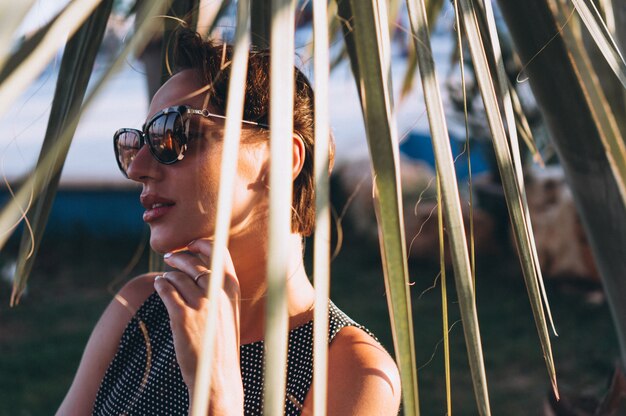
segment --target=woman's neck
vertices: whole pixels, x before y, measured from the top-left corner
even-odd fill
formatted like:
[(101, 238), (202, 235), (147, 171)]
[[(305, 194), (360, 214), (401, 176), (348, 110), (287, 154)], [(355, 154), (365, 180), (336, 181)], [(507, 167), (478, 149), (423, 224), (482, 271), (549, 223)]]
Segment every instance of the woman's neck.
[[(242, 344), (253, 342), (264, 338), (264, 324), (266, 316), (267, 284), (267, 261), (269, 254), (267, 248), (267, 238), (261, 233), (257, 233), (245, 242), (238, 239), (232, 240), (229, 245), (229, 250), (234, 263), (240, 285), (241, 292), (240, 331)], [(297, 234), (291, 234), (287, 245), (280, 255), (287, 256), (287, 271), (286, 278), (289, 321), (289, 328), (292, 329), (309, 321), (313, 314), (314, 290), (308, 278), (303, 263), (303, 253), (302, 237)]]

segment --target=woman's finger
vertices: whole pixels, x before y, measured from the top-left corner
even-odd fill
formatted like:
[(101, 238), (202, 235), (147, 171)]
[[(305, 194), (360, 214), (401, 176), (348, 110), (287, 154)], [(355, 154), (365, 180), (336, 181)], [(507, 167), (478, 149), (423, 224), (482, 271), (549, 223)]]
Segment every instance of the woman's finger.
[(187, 252), (179, 252), (168, 254), (164, 257), (164, 261), (170, 266), (186, 274), (189, 282), (201, 288), (204, 293), (208, 286), (208, 277), (206, 272), (209, 266), (195, 255)]
[(205, 269), (197, 274), (197, 275), (192, 277), (192, 279), (198, 287), (202, 290), (203, 294), (206, 294), (207, 289), (209, 284), (209, 280), (212, 273), (212, 271), (208, 269)]
[(205, 291), (200, 287), (185, 273), (178, 271), (169, 271), (163, 274), (163, 277), (172, 284), (181, 296), (184, 301), (191, 307), (196, 308), (200, 306), (199, 301), (203, 296)]
[(167, 310), (171, 320), (174, 322), (182, 316), (186, 304), (184, 300), (172, 283), (160, 275), (155, 277), (154, 286), (156, 290), (163, 302)]
[(213, 251), (213, 244), (210, 239), (205, 238), (201, 238), (193, 241), (188, 245), (187, 249), (192, 252), (200, 254), (207, 258), (211, 258)]
[[(201, 260), (205, 260), (210, 258), (213, 254), (213, 244), (210, 239), (203, 238), (195, 240), (189, 244), (187, 248), (189, 252), (196, 254), (200, 256)], [(229, 252), (226, 249), (224, 259), (224, 270), (226, 274), (232, 278), (236, 279), (236, 274), (233, 262)]]

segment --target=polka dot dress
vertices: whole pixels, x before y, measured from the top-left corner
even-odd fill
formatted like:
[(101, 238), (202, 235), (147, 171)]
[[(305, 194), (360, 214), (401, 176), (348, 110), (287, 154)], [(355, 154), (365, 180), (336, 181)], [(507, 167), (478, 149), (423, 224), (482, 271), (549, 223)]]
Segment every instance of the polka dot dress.
[[(117, 352), (104, 377), (97, 395), (92, 415), (187, 415), (189, 408), (189, 395), (176, 359), (168, 313), (156, 291), (143, 304), (129, 323), (122, 336)], [(300, 415), (303, 402), (312, 382), (313, 370), (312, 344), (313, 334), (313, 320), (289, 332), (287, 385), (285, 397), (285, 415)], [(264, 348), (263, 340), (239, 347), (244, 391), (244, 415), (262, 415)], [(365, 328), (353, 321), (329, 301), (329, 343), (344, 326), (356, 326), (368, 332)]]

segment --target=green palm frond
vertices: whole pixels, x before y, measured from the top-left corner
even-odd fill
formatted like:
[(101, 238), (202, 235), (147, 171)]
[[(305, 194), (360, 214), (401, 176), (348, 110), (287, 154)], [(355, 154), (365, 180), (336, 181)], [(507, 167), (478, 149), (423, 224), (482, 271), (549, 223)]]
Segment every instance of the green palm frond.
[(217, 28), (217, 25), (221, 18), (225, 15), (232, 3), (232, 0), (224, 0), (220, 3), (219, 8), (215, 14), (212, 18), (207, 29), (199, 27), (199, 31), (208, 37), (209, 37), (212, 32)]
[(272, 29), (271, 8), (270, 8), (267, 0), (251, 0), (251, 41), (254, 46), (260, 49), (269, 49)]
[[(543, 305), (554, 334), (557, 335), (548, 300), (540, 267), (525, 189), (523, 169), (517, 132), (516, 116), (513, 101), (513, 92), (504, 67), (504, 63), (498, 37), (495, 19), (491, 2), (483, 2), (483, 8), (478, 10), (483, 13), (487, 24), (487, 29), (496, 69), (496, 77), (498, 88), (504, 108), (504, 112), (508, 131), (509, 145), (511, 152), (521, 202), (525, 221), (518, 228), (524, 227), (527, 237), (519, 236), (518, 241), (525, 237), (530, 247), (518, 249), (525, 256), (529, 256), (534, 266), (528, 270), (534, 273), (541, 293), (541, 299), (531, 299), (531, 303), (534, 302)], [(497, 157), (499, 165), (507, 164), (506, 160), (501, 160)], [(548, 347), (544, 344), (544, 350)]]
[(533, 134), (517, 92), (509, 80), (508, 82), (508, 86), (511, 97), (516, 120), (517, 132), (522, 138), (533, 158), (533, 161), (543, 168), (545, 164), (534, 139)]
[(451, 253), (458, 297), (475, 394), (479, 413), (483, 415), (490, 415), (490, 406), (475, 299), (475, 291), (462, 216), (461, 206), (447, 126), (445, 119), (431, 48), (424, 1), (407, 1), (412, 29), (414, 36), (424, 94), (429, 120), (439, 180), (441, 184), (442, 202), (450, 240)]
[(99, 4), (102, 0), (77, 0), (72, 2), (48, 24), (35, 45), (27, 51), (19, 50), (20, 56), (19, 63), (14, 67), (9, 67), (10, 71), (0, 84), (0, 116), (4, 113), (12, 103), (44, 69), (58, 50), (65, 42), (66, 36), (72, 36)]
[[(405, 74), (402, 84), (400, 95), (401, 100), (409, 94), (414, 89), (415, 77), (418, 67), (418, 61), (417, 52), (414, 46), (414, 42), (409, 42), (408, 49), (408, 54)], [(429, 25), (429, 30), (433, 30), (444, 4), (444, 0), (425, 0), (425, 4), (427, 17), (427, 21)], [(412, 35), (410, 28), (397, 28), (397, 30), (407, 31), (411, 37)]]
[(314, 363), (313, 386), (313, 408), (315, 416), (326, 416), (328, 348), (328, 300), (330, 293), (330, 227), (331, 223), (329, 193), (329, 138), (330, 134), (329, 105), (329, 30), (326, 6), (326, 0), (314, 0), (313, 4), (314, 34), (314, 68), (316, 89), (314, 106), (315, 120), (315, 152), (314, 159), (316, 199), (316, 212), (314, 244), (314, 277), (315, 297), (314, 320), (314, 344), (313, 351)]
[(2, 70), (6, 60), (10, 54), (13, 37), (16, 31), (31, 8), (35, 1), (36, 0), (26, 0), (18, 2), (0, 2), (0, 16), (2, 16), (2, 25), (0, 25), (0, 70)]
[[(74, 133), (72, 126), (77, 125), (79, 115), (92, 105), (95, 98), (113, 74), (126, 63), (127, 58), (131, 52), (143, 49), (155, 32), (156, 28), (154, 16), (161, 14), (168, 3), (168, 0), (160, 0), (151, 3), (148, 12), (141, 22), (135, 35), (116, 58), (111, 65), (94, 84), (85, 98), (80, 111), (75, 115), (76, 119), (68, 120), (65, 123), (66, 128), (59, 132), (54, 144), (47, 153), (43, 154), (34, 170), (27, 178), (17, 193), (6, 205), (0, 214), (0, 230), (4, 231), (0, 235), (0, 249), (5, 245), (14, 226), (23, 216), (22, 207), (26, 206), (32, 195), (39, 195), (49, 185), (50, 181), (62, 167), (64, 161), (59, 158), (60, 150), (69, 147)], [(20, 289), (26, 282), (17, 282), (13, 297), (15, 299), (19, 299)]]
[(619, 48), (601, 17), (593, 1), (590, 1), (591, 7), (583, 0), (572, 0), (572, 1), (584, 24), (609, 65), (626, 90), (626, 63), (622, 54)]
[(264, 415), (270, 416), (282, 414), (284, 406), (286, 383), (288, 328), (288, 319), (286, 285), (289, 258), (282, 251), (290, 245), (288, 241), (291, 230), (292, 176), (292, 165), (293, 155), (292, 148), (294, 77), (295, 0), (272, 0), (270, 95), (270, 123), (271, 127), (270, 148), (271, 167), (270, 176), (269, 256), (267, 267), (268, 287), (265, 340), (266, 367), (264, 387)]
[(389, 72), (383, 50), (389, 48), (380, 42), (389, 38), (379, 33), (388, 27), (382, 24), (378, 10), (385, 5), (374, 0), (370, 1), (343, 0), (338, 2), (339, 14), (343, 21), (347, 48), (360, 97), (372, 164), (375, 187), (375, 205), (380, 234), (381, 255), (383, 259), (385, 283), (394, 339), (394, 347), (403, 387), (402, 395), (405, 415), (419, 415), (417, 380), (414, 350), (413, 332), (406, 252), (399, 179), (398, 150), (398, 138), (392, 112)]
[(237, 27), (235, 35), (228, 91), (228, 99), (226, 111), (226, 120), (222, 158), (215, 232), (212, 256), (210, 260), (210, 269), (212, 273), (208, 290), (209, 307), (207, 308), (206, 327), (203, 340), (203, 346), (196, 373), (194, 396), (192, 398), (192, 415), (206, 415), (208, 411), (211, 376), (213, 368), (212, 361), (218, 317), (219, 293), (222, 289), (224, 278), (224, 260), (227, 255), (227, 249), (231, 220), (231, 211), (239, 150), (245, 91), (250, 40), (249, 28), (250, 16), (250, 2), (246, 0), (238, 0)]
[[(595, 110), (592, 114), (596, 121), (604, 149), (610, 166), (618, 185), (622, 199), (626, 206), (626, 143), (620, 132), (616, 118), (594, 72), (589, 58), (581, 46), (580, 40), (576, 37), (571, 28), (565, 27), (563, 33), (564, 39), (579, 72), (580, 79), (587, 93), (591, 106)], [(557, 12), (561, 20), (568, 11), (562, 4)], [(603, 45), (597, 45), (603, 51)]]
[(172, 75), (174, 69), (171, 66), (170, 62), (174, 45), (172, 41), (175, 30), (183, 25), (194, 30), (197, 29), (200, 0), (177, 0), (172, 2), (163, 21), (164, 28), (163, 32), (161, 50), (161, 85), (165, 83)]
[(540, 275), (532, 251), (529, 232), (530, 225), (524, 207), (518, 178), (510, 152), (510, 148), (501, 115), (486, 52), (481, 41), (482, 37), (479, 31), (476, 12), (472, 0), (458, 0), (460, 7), (475, 70), (485, 107), (487, 118), (492, 135), (496, 157), (502, 180), (506, 200), (510, 215), (526, 285), (546, 364), (555, 395), (558, 397), (558, 392), (550, 339), (539, 286)]
[(442, 198), (441, 183), (439, 173), (437, 173), (437, 205), (438, 219), (439, 251), (440, 275), (441, 287), (442, 309), (442, 327), (444, 351), (444, 360), (446, 395), (446, 414), (452, 416), (452, 405), (450, 353), (449, 330), (450, 332), (448, 313), (448, 304), (447, 279), (445, 259), (445, 239), (444, 220), (443, 207), (444, 203)]
[(47, 129), (41, 149), (38, 165), (48, 154), (55, 154), (56, 164), (48, 170), (36, 169), (37, 174), (45, 176), (47, 185), (37, 194), (32, 208), (28, 213), (27, 217), (33, 229), (24, 229), (21, 241), (11, 299), (11, 305), (16, 305), (24, 289), (34, 263), (55, 197), (61, 175), (61, 169), (65, 162), (71, 141), (66, 142), (60, 146), (55, 145), (62, 132), (73, 136), (79, 121), (81, 105), (86, 92), (91, 73), (113, 4), (113, 0), (105, 0), (93, 13), (69, 41), (65, 49), (59, 71), (61, 75), (58, 79)]

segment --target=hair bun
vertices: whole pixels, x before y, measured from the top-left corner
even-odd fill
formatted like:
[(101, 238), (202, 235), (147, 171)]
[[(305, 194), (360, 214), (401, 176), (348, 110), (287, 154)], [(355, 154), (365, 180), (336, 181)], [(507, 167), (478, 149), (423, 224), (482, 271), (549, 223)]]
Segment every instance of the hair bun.
[(178, 70), (185, 68), (201, 68), (205, 66), (201, 59), (204, 54), (199, 54), (198, 51), (203, 50), (208, 50), (212, 49), (212, 43), (209, 41), (205, 42), (199, 33), (185, 26), (180, 26), (173, 32), (174, 42), (173, 53), (174, 67)]

